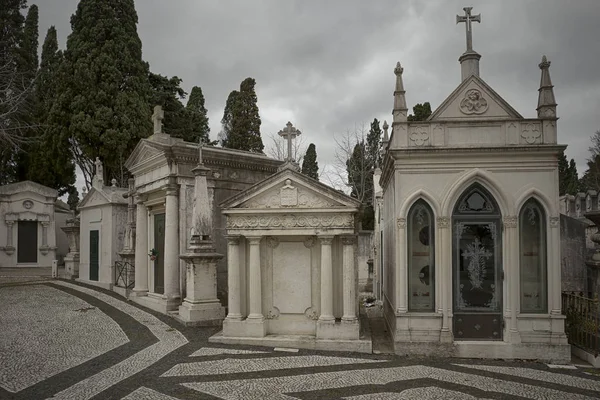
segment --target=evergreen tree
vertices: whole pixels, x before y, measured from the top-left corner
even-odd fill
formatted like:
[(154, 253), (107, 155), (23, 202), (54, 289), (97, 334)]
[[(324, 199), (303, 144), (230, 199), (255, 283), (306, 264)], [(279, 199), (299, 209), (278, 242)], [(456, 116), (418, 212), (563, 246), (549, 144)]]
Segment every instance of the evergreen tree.
[(194, 86), (191, 91), (186, 107), (186, 109), (190, 115), (191, 130), (192, 136), (190, 141), (197, 142), (201, 139), (205, 143), (215, 144), (210, 141), (209, 135), (210, 131), (209, 124), (209, 120), (207, 114), (207, 110), (205, 107), (205, 99), (201, 88), (197, 86)]
[(240, 91), (233, 90), (229, 95), (227, 99), (225, 107), (223, 116), (221, 120), (222, 129), (218, 136), (222, 147), (230, 147), (228, 144), (229, 138), (231, 134), (233, 126), (233, 109)]
[(365, 203), (368, 198), (367, 176), (367, 167), (365, 145), (364, 141), (361, 141), (354, 146), (351, 157), (347, 160), (346, 164), (348, 177), (348, 183), (351, 188), (351, 197), (358, 199), (361, 203)]
[[(581, 180), (581, 189), (586, 190), (593, 190), (600, 191), (600, 130), (590, 137), (591, 145), (588, 149), (590, 153), (590, 157), (587, 161), (587, 166), (588, 168)], [(574, 160), (573, 162), (573, 169), (575, 166)]]
[(182, 80), (176, 76), (169, 78), (162, 75), (149, 72), (149, 80), (152, 90), (152, 94), (150, 102), (152, 106), (161, 105), (164, 112), (163, 131), (173, 137), (181, 138), (187, 141), (191, 141), (191, 125), (184, 106), (181, 101), (186, 97), (187, 93), (180, 87)]
[(577, 168), (574, 159), (568, 161), (566, 155), (564, 151), (562, 151), (559, 157), (558, 165), (559, 171), (559, 195), (561, 196), (567, 194), (573, 195), (580, 191), (580, 184), (578, 176)]
[(138, 19), (133, 0), (81, 0), (71, 20), (72, 32), (68, 37), (64, 60), (59, 74), (58, 100), (51, 112), (51, 120), (62, 127), (61, 133), (69, 138), (73, 155), (85, 178), (87, 186), (91, 185), (95, 158), (99, 157), (104, 164), (105, 182), (115, 178), (122, 187), (126, 185), (127, 175), (123, 164), (137, 142), (151, 133), (150, 88), (148, 77), (148, 66), (142, 59), (142, 47), (137, 31)]
[(425, 121), (432, 113), (431, 107), (429, 102), (426, 102), (422, 104), (420, 103), (416, 104), (413, 108), (413, 114), (410, 114), (407, 118), (408, 121)]
[(234, 100), (231, 105), (231, 129), (227, 136), (226, 142), (226, 147), (254, 152), (261, 152), (264, 148), (261, 137), (260, 130), (261, 121), (257, 104), (257, 97), (255, 91), (255, 87), (256, 81), (252, 78), (247, 78), (241, 83), (239, 93), (234, 96)]
[(68, 190), (69, 196), (68, 194), (67, 205), (68, 203), (70, 209), (74, 211), (75, 211), (80, 200), (79, 197), (78, 191), (73, 186)]
[[(372, 123), (368, 134), (367, 135), (367, 147), (368, 167), (373, 170), (378, 166), (381, 166), (381, 155), (380, 151), (381, 145), (381, 138), (382, 132), (380, 126), (379, 121), (375, 118)], [(372, 199), (368, 200), (372, 202)]]
[(48, 30), (43, 44), (40, 67), (36, 81), (35, 90), (37, 102), (37, 119), (40, 125), (39, 130), (40, 134), (39, 139), (31, 146), (29, 167), (27, 171), (27, 179), (31, 180), (56, 189), (60, 196), (68, 192), (76, 191), (74, 187), (75, 179), (75, 167), (71, 155), (69, 137), (61, 134), (61, 129), (49, 119), (51, 110), (55, 103), (58, 79), (57, 75), (63, 59), (63, 54), (58, 48), (56, 27), (52, 26)]
[(312, 178), (317, 180), (319, 179), (318, 170), (318, 164), (317, 159), (316, 148), (314, 144), (310, 143), (303, 159), (302, 167), (301, 172), (306, 175)]

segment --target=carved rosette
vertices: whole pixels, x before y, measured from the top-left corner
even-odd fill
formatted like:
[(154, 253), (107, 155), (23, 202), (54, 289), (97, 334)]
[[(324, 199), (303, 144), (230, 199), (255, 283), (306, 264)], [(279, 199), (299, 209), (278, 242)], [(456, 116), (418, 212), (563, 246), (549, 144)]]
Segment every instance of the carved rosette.
[(255, 216), (229, 215), (227, 218), (227, 229), (253, 229), (276, 228), (354, 228), (354, 219), (351, 214), (341, 213), (335, 214), (310, 214), (294, 215), (290, 214), (284, 215), (259, 215)]
[(280, 312), (280, 311), (277, 307), (273, 306), (265, 315), (265, 319), (271, 319), (269, 320), (277, 319), (279, 318)]
[(437, 219), (437, 223), (438, 227), (442, 229), (446, 229), (449, 228), (450, 224), (450, 218), (448, 217), (438, 217)]
[(266, 239), (266, 243), (269, 248), (274, 248), (278, 247), (279, 243), (279, 239), (277, 237), (269, 236)]
[(471, 115), (473, 114), (477, 115), (484, 114), (488, 109), (488, 104), (487, 100), (483, 98), (480, 91), (476, 89), (470, 89), (465, 93), (465, 97), (461, 100), (459, 108), (462, 113), (467, 115)]
[(550, 217), (550, 226), (553, 228), (558, 228), (560, 224), (560, 218), (558, 217)]
[(429, 140), (429, 132), (424, 128), (420, 128), (420, 129), (411, 133), (409, 137), (414, 146), (420, 147), (425, 145)]
[(533, 144), (540, 141), (541, 135), (541, 130), (539, 124), (529, 123), (524, 125), (522, 131), (521, 136), (527, 144)]
[(516, 228), (518, 220), (516, 216), (506, 216), (505, 218), (504, 216), (503, 223), (505, 228)]
[(306, 248), (310, 248), (314, 247), (317, 241), (317, 238), (314, 236), (308, 236), (304, 241), (304, 245)]
[(311, 320), (318, 320), (319, 316), (319, 314), (317, 310), (311, 306), (305, 310), (304, 314), (306, 317), (307, 318)]
[(406, 218), (398, 218), (397, 221), (397, 225), (399, 229), (405, 229), (406, 227)]

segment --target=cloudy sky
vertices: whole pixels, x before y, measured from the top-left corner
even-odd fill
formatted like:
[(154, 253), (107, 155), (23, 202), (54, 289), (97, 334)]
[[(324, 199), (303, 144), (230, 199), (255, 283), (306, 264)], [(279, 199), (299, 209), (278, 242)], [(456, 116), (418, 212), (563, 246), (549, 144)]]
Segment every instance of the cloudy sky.
[[(600, 128), (600, 0), (502, 0), (463, 1), (449, 0), (326, 0), (254, 0), (250, 1), (140, 0), (135, 3), (139, 19), (138, 32), (143, 44), (143, 56), (153, 72), (182, 78), (186, 91), (197, 85), (203, 89), (209, 114), (212, 138), (216, 139), (226, 98), (248, 76), (255, 78), (264, 144), (271, 144), (268, 136), (277, 133), (289, 120), (302, 131), (305, 143), (316, 143), (319, 166), (334, 163), (335, 138), (366, 126), (375, 118), (391, 121), (395, 78), (393, 70), (397, 60), (403, 64), (407, 104), (411, 110), (414, 104), (429, 101), (435, 110), (460, 82), (459, 57), (465, 49), (465, 24), (456, 25), (456, 14), (463, 14), (463, 6), (474, 6), (473, 13), (482, 15), (482, 24), (474, 24), (473, 48), (481, 54), (481, 77), (525, 117), (535, 117), (540, 74), (538, 66), (544, 53), (552, 63), (550, 70), (558, 106), (560, 143), (568, 144), (567, 157), (576, 159), (580, 174), (584, 172), (590, 136)], [(41, 42), (49, 25), (56, 25), (62, 49), (70, 32), (70, 17), (76, 10), (77, 0), (39, 0)]]

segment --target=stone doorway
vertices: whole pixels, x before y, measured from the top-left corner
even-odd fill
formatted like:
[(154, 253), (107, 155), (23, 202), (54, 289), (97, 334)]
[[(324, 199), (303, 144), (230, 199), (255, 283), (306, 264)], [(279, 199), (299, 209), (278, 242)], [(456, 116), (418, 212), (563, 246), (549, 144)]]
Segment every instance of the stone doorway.
[(154, 293), (164, 294), (164, 255), (165, 233), (165, 213), (154, 214), (154, 248), (158, 253), (156, 258), (153, 262), (154, 268)]
[(480, 185), (473, 185), (463, 195), (455, 208), (453, 215), (453, 331), (455, 340), (502, 340), (503, 330), (502, 301), (502, 239), (500, 211), (492, 196)]
[(17, 257), (17, 263), (37, 263), (37, 259), (38, 247), (37, 243), (38, 237), (38, 221), (18, 221)]

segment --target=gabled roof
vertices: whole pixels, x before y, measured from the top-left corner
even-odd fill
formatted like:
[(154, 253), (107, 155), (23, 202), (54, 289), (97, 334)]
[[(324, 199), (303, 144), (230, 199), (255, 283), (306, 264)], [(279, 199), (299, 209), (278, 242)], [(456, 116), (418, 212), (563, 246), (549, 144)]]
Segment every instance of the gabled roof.
[(472, 75), (463, 81), (429, 117), (428, 121), (446, 121), (471, 119), (478, 120), (501, 119), (523, 119), (523, 116), (519, 113), (484, 81), (478, 76)]
[[(220, 206), (223, 212), (233, 209), (256, 209), (289, 210), (290, 208), (337, 209), (358, 210), (361, 203), (357, 200), (320, 182), (292, 169), (285, 168), (262, 181), (222, 202)], [(297, 201), (295, 205), (287, 206), (281, 199), (281, 191), (286, 189), (295, 190)]]
[(26, 191), (34, 192), (47, 197), (57, 197), (58, 193), (56, 190), (51, 188), (32, 181), (23, 181), (10, 184), (0, 186), (0, 195), (9, 195)]
[(83, 198), (80, 202), (77, 207), (78, 210), (84, 208), (105, 204), (127, 204), (127, 200), (122, 195), (129, 190), (122, 188), (115, 188), (104, 186), (102, 191), (93, 186), (90, 190)]

